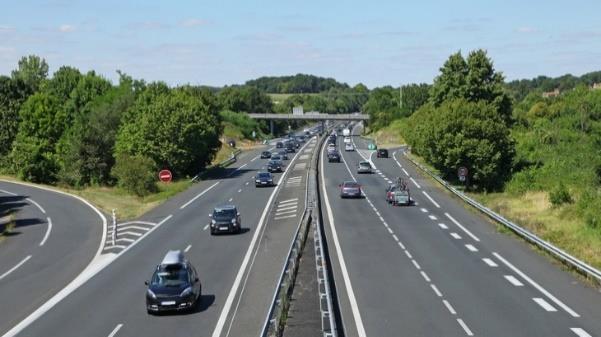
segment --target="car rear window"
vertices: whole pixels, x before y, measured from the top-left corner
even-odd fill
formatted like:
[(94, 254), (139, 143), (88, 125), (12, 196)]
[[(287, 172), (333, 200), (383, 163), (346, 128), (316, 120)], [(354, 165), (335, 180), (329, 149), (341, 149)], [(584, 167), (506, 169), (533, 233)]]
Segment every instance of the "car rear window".
[(359, 187), (359, 184), (355, 182), (345, 182), (344, 185), (344, 187), (351, 187), (351, 188), (355, 187)]

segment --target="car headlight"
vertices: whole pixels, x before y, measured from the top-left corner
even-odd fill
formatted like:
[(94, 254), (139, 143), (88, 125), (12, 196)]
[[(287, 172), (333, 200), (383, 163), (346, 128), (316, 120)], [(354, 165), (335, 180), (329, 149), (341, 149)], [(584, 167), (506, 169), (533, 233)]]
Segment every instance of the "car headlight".
[(154, 299), (156, 299), (157, 298), (153, 291), (151, 289), (147, 289), (147, 295)]
[(236, 224), (236, 219), (232, 219), (231, 222), (232, 224)]
[(274, 181), (271, 179), (269, 179), (268, 182), (270, 182), (270, 183)]
[(185, 289), (184, 289), (182, 293), (180, 295), (181, 297), (185, 297), (190, 295), (192, 293), (192, 289), (193, 288), (189, 287)]
[(211, 221), (212, 226), (213, 225), (217, 223), (216, 222), (213, 218)]
[(256, 180), (256, 183), (260, 183), (260, 180)]

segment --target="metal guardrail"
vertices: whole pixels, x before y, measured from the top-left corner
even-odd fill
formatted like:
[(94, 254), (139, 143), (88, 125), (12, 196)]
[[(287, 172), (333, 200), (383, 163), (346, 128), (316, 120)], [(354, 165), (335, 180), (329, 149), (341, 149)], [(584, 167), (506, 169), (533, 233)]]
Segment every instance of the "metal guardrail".
[(243, 151), (239, 149), (237, 149), (233, 152), (231, 157), (221, 162), (211, 166), (207, 167), (206, 168), (191, 179), (191, 182), (196, 182), (203, 173), (211, 169), (222, 167), (226, 167), (233, 163), (237, 162), (237, 156)]
[(598, 283), (601, 283), (601, 271), (574, 257), (568, 253), (548, 242), (540, 238), (536, 235), (520, 226), (512, 222), (466, 195), (419, 163), (409, 157), (405, 151), (401, 151), (406, 158), (423, 171), (429, 175), (435, 180), (464, 201), (497, 222), (507, 227), (518, 235), (559, 259), (569, 266), (586, 276), (594, 280)]

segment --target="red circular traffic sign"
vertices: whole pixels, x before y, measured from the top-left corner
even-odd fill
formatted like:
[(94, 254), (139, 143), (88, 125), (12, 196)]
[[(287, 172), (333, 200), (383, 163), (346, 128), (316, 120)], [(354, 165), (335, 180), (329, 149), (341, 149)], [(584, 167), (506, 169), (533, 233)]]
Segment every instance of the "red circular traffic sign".
[(172, 179), (172, 173), (168, 170), (164, 169), (159, 172), (159, 179), (163, 182), (170, 182)]

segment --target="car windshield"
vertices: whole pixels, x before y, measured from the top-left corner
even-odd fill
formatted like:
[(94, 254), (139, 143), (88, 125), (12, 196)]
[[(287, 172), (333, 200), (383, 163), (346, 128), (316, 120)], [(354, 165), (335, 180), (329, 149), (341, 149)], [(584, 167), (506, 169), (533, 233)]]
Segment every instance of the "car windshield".
[(358, 164), (362, 167), (371, 167), (371, 165), (367, 162), (361, 162)]
[(184, 266), (180, 264), (173, 264), (171, 265), (160, 266), (158, 270), (154, 274), (150, 285), (156, 286), (167, 287), (181, 287), (189, 282), (188, 272)]
[(260, 173), (256, 176), (259, 178), (269, 178), (272, 176), (268, 173), (267, 173), (263, 172), (265, 173)]
[(359, 187), (359, 184), (355, 182), (345, 182), (343, 186), (343, 187), (350, 188), (355, 188)]
[(233, 218), (236, 214), (236, 210), (233, 208), (228, 208), (226, 209), (215, 209), (213, 213), (213, 218), (217, 220), (224, 219), (229, 219)]
[(272, 160), (268, 163), (271, 165), (279, 165), (279, 162), (274, 160)]

